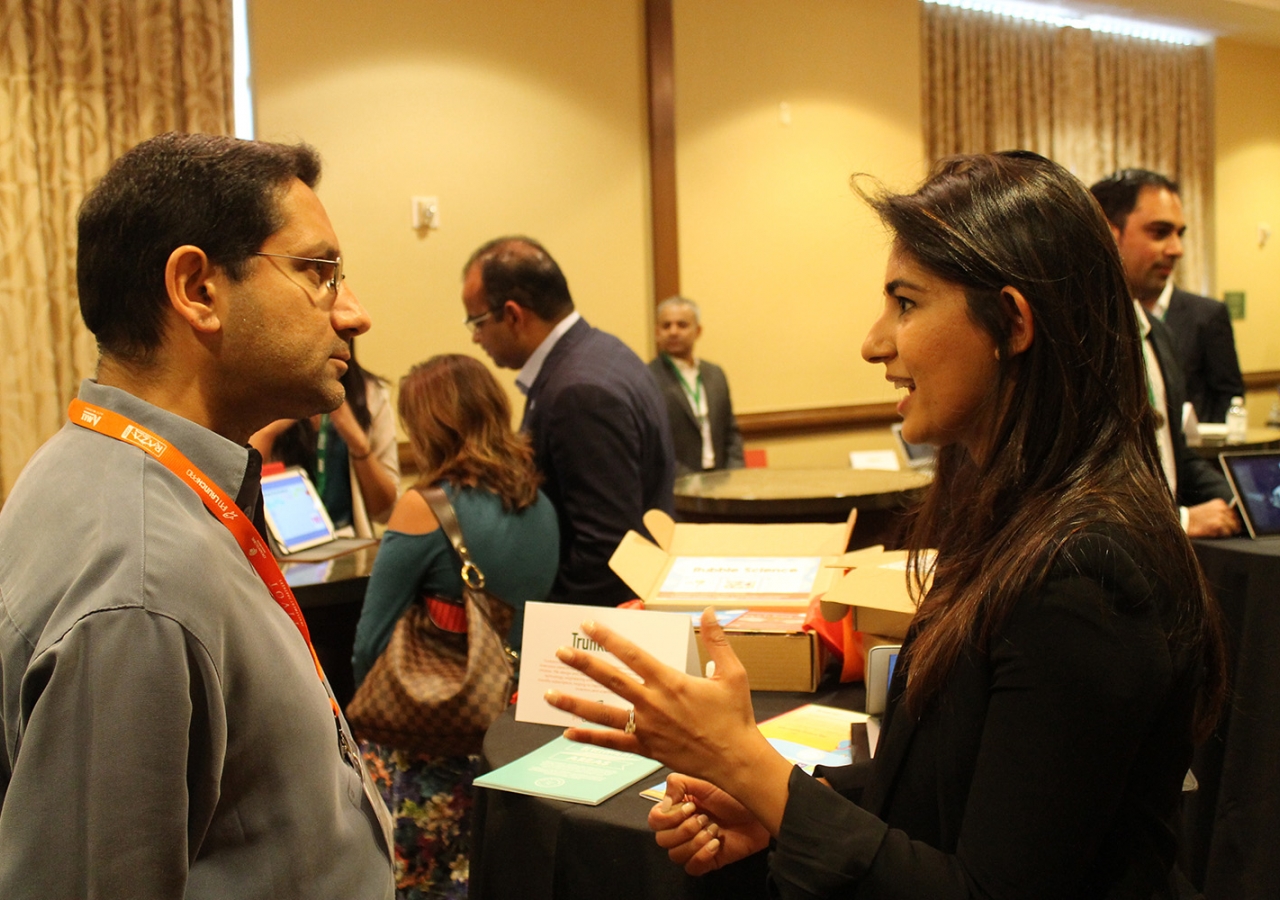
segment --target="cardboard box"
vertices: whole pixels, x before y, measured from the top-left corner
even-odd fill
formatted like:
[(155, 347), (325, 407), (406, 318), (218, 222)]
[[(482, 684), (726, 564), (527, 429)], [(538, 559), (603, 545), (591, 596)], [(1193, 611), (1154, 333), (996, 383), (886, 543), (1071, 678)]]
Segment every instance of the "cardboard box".
[[(666, 514), (656, 509), (645, 513), (644, 522), (656, 542), (651, 542), (634, 531), (628, 532), (610, 559), (610, 566), (645, 604), (645, 608), (663, 611), (698, 611), (709, 605), (724, 608), (744, 608), (791, 612), (806, 612), (813, 597), (823, 594), (842, 573), (830, 565), (847, 548), (856, 515), (855, 509), (844, 523), (752, 524), (676, 523)], [(706, 594), (696, 599), (660, 597), (661, 588), (673, 564), (682, 557), (816, 557), (821, 559), (817, 576), (807, 596), (755, 600), (748, 594)]]
[[(747, 611), (723, 626), (729, 643), (747, 671), (752, 690), (771, 691), (812, 692), (816, 690), (826, 664), (827, 655), (825, 647), (815, 633), (803, 631), (805, 613), (790, 612)], [(698, 646), (701, 664), (704, 670), (709, 657), (700, 640)]]
[[(676, 523), (662, 511), (650, 510), (643, 521), (657, 543), (648, 540), (633, 531), (628, 533), (610, 560), (610, 566), (645, 603), (645, 609), (698, 612), (709, 605), (724, 609), (747, 608), (753, 613), (777, 613), (781, 616), (749, 615), (726, 629), (731, 645), (742, 661), (754, 690), (815, 691), (826, 663), (825, 649), (816, 634), (803, 631), (803, 621), (813, 597), (823, 593), (844, 571), (830, 565), (847, 548), (857, 511), (853, 511), (845, 523), (760, 524)], [(674, 562), (681, 557), (817, 557), (821, 559), (816, 580), (807, 596), (751, 602), (746, 595), (729, 594), (677, 599), (659, 597), (660, 590)], [(703, 666), (709, 660), (699, 642)]]
[(822, 599), (821, 607), (824, 617), (831, 621), (839, 620), (852, 606), (854, 630), (899, 640), (903, 638), (917, 609), (908, 592), (906, 572), (907, 551), (886, 552), (882, 547), (873, 547), (843, 555), (837, 562), (850, 567), (847, 573), (833, 584)]

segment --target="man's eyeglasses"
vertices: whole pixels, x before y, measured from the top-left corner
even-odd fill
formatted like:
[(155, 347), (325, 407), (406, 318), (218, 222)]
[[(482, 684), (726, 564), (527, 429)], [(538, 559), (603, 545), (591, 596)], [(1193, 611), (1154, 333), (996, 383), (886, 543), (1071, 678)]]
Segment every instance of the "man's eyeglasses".
[(327, 259), (309, 258), (275, 253), (257, 252), (253, 255), (302, 261), (316, 264), (316, 270), (321, 280), (322, 286), (336, 295), (345, 276), (343, 272), (343, 261), (341, 256), (331, 260)]
[(490, 309), (482, 313), (472, 316), (467, 317), (463, 323), (470, 333), (474, 335), (480, 325), (494, 317), (498, 310)]

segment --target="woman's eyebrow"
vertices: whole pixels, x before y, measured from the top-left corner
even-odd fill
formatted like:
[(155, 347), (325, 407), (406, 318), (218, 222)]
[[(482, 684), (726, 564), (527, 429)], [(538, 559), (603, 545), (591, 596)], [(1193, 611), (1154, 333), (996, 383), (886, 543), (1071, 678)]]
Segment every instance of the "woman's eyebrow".
[(895, 279), (885, 283), (885, 293), (890, 295), (896, 293), (899, 289), (904, 288), (917, 291), (925, 291), (924, 287), (904, 279)]

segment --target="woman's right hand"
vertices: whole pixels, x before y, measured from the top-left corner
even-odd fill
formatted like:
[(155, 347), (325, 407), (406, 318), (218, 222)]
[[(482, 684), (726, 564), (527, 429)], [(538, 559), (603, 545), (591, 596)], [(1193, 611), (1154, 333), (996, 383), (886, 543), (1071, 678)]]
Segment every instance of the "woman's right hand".
[(691, 875), (698, 876), (745, 858), (768, 847), (770, 836), (766, 828), (736, 799), (709, 782), (674, 773), (667, 778), (666, 795), (649, 813), (648, 826), (654, 831), (657, 844), (668, 851), (668, 857)]

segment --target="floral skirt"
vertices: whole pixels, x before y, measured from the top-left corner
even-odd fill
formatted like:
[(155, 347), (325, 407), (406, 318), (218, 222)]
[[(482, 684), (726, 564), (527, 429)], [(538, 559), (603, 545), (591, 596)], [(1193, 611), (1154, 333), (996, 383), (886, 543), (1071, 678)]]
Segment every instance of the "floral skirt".
[(479, 769), (479, 756), (437, 757), (398, 750), (370, 742), (362, 742), (363, 759), (394, 820), (395, 872), (398, 900), (465, 900), (468, 890), (473, 801), (473, 780)]

